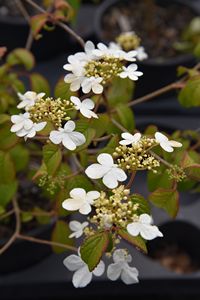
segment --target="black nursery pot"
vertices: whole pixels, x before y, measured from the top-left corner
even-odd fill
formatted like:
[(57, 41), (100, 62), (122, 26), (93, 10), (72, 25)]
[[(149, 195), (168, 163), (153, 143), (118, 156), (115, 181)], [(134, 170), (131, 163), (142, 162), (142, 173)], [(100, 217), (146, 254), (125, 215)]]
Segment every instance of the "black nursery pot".
[[(22, 270), (27, 268), (37, 263), (52, 253), (52, 250), (50, 246), (36, 243), (23, 240), (16, 240), (7, 250), (7, 251), (0, 255), (0, 273), (1, 275), (10, 273)], [(52, 222), (46, 225), (41, 226), (34, 230), (26, 234), (39, 239), (49, 240), (51, 237), (52, 230), (55, 223), (53, 219)], [(0, 248), (5, 242), (4, 240), (0, 240)]]
[[(51, 59), (52, 58), (68, 49), (70, 44), (70, 37), (63, 29), (59, 27), (55, 27), (55, 29), (51, 31), (42, 30), (41, 35), (42, 33), (42, 37), (38, 40), (34, 40), (31, 50), (35, 56), (38, 61)], [(29, 34), (29, 26), (26, 21), (22, 18), (18, 17), (8, 17), (10, 16), (2, 17), (1, 15), (0, 22), (0, 45), (7, 47), (8, 51), (10, 51), (16, 48), (25, 47), (26, 42)]]
[[(188, 67), (192, 67), (195, 63), (195, 58), (190, 54), (180, 54), (175, 57), (158, 60), (154, 58), (149, 58), (141, 62), (137, 62), (140, 71), (144, 73), (139, 79), (136, 86), (135, 96), (137, 97), (142, 96), (175, 81), (177, 78), (176, 74), (177, 72), (177, 67), (181, 65)], [(121, 3), (125, 5), (136, 0), (107, 0), (98, 7), (95, 19), (95, 25), (94, 23), (95, 34), (98, 41), (102, 41), (106, 43), (110, 42), (110, 40), (106, 40), (103, 35), (102, 24), (103, 17), (107, 11)], [(175, 0), (157, 0), (156, 2), (166, 8), (172, 4), (176, 4), (184, 6), (194, 13), (197, 17), (200, 13), (200, 3), (196, 3), (199, 1)], [(138, 14), (136, 10), (133, 14)], [(179, 11), (176, 12), (179, 14)], [(145, 50), (148, 52), (148, 49)]]

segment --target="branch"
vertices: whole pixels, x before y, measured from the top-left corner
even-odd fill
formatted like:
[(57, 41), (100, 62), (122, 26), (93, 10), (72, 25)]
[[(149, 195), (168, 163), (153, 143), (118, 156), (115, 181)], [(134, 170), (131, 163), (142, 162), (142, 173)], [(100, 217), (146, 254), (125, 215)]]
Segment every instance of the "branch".
[(5, 213), (4, 212), (1, 216), (0, 214), (0, 220), (1, 220), (13, 214), (14, 213), (14, 209), (13, 209), (9, 211)]
[(150, 149), (149, 153), (162, 163), (168, 167), (171, 168), (173, 167), (173, 165), (169, 163), (165, 160), (152, 151)]
[(67, 245), (57, 242), (50, 241), (46, 240), (40, 239), (33, 237), (20, 234), (18, 234), (17, 237), (17, 239), (26, 240), (26, 241), (40, 244), (52, 246), (55, 246), (66, 249), (67, 250), (69, 250), (77, 252), (78, 250), (77, 248), (73, 246)]
[(127, 129), (123, 127), (120, 123), (118, 123), (115, 119), (111, 118), (111, 122), (118, 128), (123, 132), (127, 132)]
[(15, 213), (16, 223), (15, 231), (11, 237), (7, 242), (0, 250), (0, 255), (4, 253), (13, 243), (17, 238), (20, 232), (21, 227), (20, 212), (17, 201), (18, 200), (14, 197), (12, 201), (13, 205), (14, 213)]
[[(80, 45), (84, 48), (85, 43), (83, 39), (76, 33), (67, 25), (64, 23), (60, 21), (56, 21), (55, 19), (55, 22), (58, 26), (62, 28), (77, 40)], [(42, 13), (49, 13), (33, 1), (31, 0), (24, 0), (28, 3), (38, 11)]]
[(125, 188), (128, 189), (130, 189), (133, 183), (136, 173), (136, 171), (134, 172), (132, 172), (131, 176), (128, 183), (127, 184)]

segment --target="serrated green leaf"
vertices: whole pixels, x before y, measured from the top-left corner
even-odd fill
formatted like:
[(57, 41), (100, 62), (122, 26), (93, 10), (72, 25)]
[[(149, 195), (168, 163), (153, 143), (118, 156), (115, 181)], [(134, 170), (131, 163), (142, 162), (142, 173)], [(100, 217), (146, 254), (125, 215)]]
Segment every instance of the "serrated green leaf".
[(123, 127), (124, 127), (130, 132), (132, 132), (134, 130), (135, 126), (135, 120), (133, 112), (130, 108), (125, 105), (121, 104), (119, 104), (116, 108), (117, 113), (119, 117), (121, 123)]
[(46, 78), (40, 74), (38, 73), (33, 73), (29, 75), (31, 76), (30, 77), (31, 89), (37, 93), (44, 92), (48, 97), (50, 94), (50, 86)]
[(143, 213), (150, 214), (150, 207), (148, 202), (142, 195), (138, 194), (132, 194), (130, 198), (130, 201), (134, 204), (139, 204), (139, 206), (136, 212), (137, 214), (138, 215), (145, 214)]
[(118, 232), (119, 236), (134, 246), (138, 249), (145, 253), (147, 253), (147, 248), (144, 240), (141, 236), (137, 236), (135, 237), (129, 234), (126, 230), (122, 229), (120, 229), (116, 232)]
[(46, 166), (48, 174), (53, 175), (54, 175), (57, 170), (59, 167), (62, 159), (62, 155), (60, 147), (56, 145), (52, 144), (48, 144), (43, 147), (43, 156), (44, 162)]
[(195, 107), (200, 106), (200, 76), (197, 76), (188, 80), (185, 86), (180, 92), (178, 97), (180, 104), (187, 108), (191, 107)]
[(35, 59), (32, 53), (26, 49), (22, 48), (17, 48), (8, 54), (7, 59), (6, 59), (8, 64), (11, 66), (18, 65), (23, 65), (27, 70), (31, 70), (34, 67), (35, 63)]
[(98, 264), (104, 252), (106, 252), (109, 242), (109, 237), (108, 232), (102, 232), (91, 236), (85, 240), (80, 249), (80, 252), (82, 260), (87, 264), (90, 271), (94, 270), (95, 268)]
[[(61, 220), (57, 221), (52, 233), (52, 241), (57, 242), (62, 244), (67, 245), (73, 246), (74, 244), (74, 239), (69, 238), (69, 236), (71, 233), (71, 232), (67, 223)], [(65, 251), (67, 250), (61, 247), (56, 246), (52, 246), (54, 252), (57, 253), (61, 253)]]
[(167, 189), (159, 188), (152, 193), (150, 194), (149, 199), (154, 205), (165, 210), (172, 218), (176, 217), (178, 211), (179, 205), (179, 192), (178, 194), (177, 190), (171, 189)]

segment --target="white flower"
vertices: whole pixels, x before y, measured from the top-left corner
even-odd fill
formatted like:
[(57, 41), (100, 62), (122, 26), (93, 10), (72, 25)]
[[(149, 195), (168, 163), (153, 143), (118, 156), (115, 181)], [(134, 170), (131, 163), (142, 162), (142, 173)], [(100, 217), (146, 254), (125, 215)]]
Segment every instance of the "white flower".
[(122, 139), (119, 143), (122, 145), (136, 144), (141, 138), (141, 134), (139, 133), (137, 133), (133, 135), (127, 132), (123, 133), (121, 135), (123, 139), (123, 141)]
[(97, 77), (92, 76), (90, 77), (86, 78), (82, 81), (81, 85), (83, 93), (87, 94), (88, 93), (91, 91), (92, 91), (96, 94), (101, 94), (103, 91), (103, 87), (100, 83), (102, 82), (103, 78), (99, 77), (95, 78)]
[(110, 280), (114, 281), (121, 277), (121, 279), (125, 284), (130, 285), (128, 284), (133, 284), (138, 282), (138, 270), (134, 267), (130, 267), (128, 263), (132, 262), (132, 258), (130, 254), (128, 255), (125, 249), (118, 249), (114, 251), (113, 255), (113, 259), (114, 263), (110, 264), (108, 267), (107, 272), (107, 276)]
[(83, 76), (83, 68), (82, 68), (84, 64), (85, 63), (81, 63), (79, 59), (77, 59), (74, 55), (70, 55), (68, 58), (68, 62), (70, 63), (64, 65), (63, 68), (68, 71), (71, 71), (74, 75), (79, 76)]
[(80, 256), (76, 255), (70, 255), (63, 261), (64, 265), (71, 271), (75, 271), (75, 273), (73, 275), (72, 282), (75, 288), (82, 288), (86, 286), (91, 282), (93, 275), (98, 276), (100, 276), (104, 273), (105, 269), (105, 265), (103, 261), (100, 261), (96, 268), (91, 272), (90, 272), (86, 263), (82, 260)]
[(155, 134), (155, 138), (157, 143), (160, 144), (161, 148), (162, 148), (167, 152), (172, 152), (174, 151), (173, 147), (182, 147), (182, 144), (178, 142), (173, 140), (169, 140), (165, 135), (159, 132), (156, 132)]
[(140, 61), (147, 59), (148, 57), (147, 53), (145, 51), (144, 47), (139, 47), (136, 49), (137, 53), (136, 58)]
[(81, 61), (87, 62), (91, 60), (94, 60), (96, 57), (93, 52), (95, 50), (95, 46), (94, 45), (91, 41), (87, 41), (85, 44), (84, 49), (85, 52), (79, 52), (74, 55), (74, 57)]
[(24, 108), (26, 110), (30, 107), (34, 105), (36, 101), (37, 101), (45, 96), (45, 93), (40, 93), (38, 94), (32, 91), (28, 91), (24, 94), (18, 93), (18, 96), (21, 101), (17, 106), (17, 108), (22, 109), (20, 108)]
[(99, 198), (100, 197), (100, 193), (97, 191), (90, 191), (86, 193), (86, 192), (84, 189), (80, 188), (75, 188), (70, 191), (70, 197), (72, 198), (69, 198), (63, 201), (62, 206), (65, 209), (70, 211), (74, 211), (79, 210), (80, 213), (86, 215), (90, 213), (91, 211), (91, 205), (93, 204), (94, 200)]
[(11, 122), (15, 125), (12, 125), (11, 130), (11, 132), (17, 133), (15, 134), (20, 137), (24, 137), (25, 141), (27, 138), (31, 138), (35, 136), (37, 131), (41, 131), (46, 125), (47, 123), (45, 122), (35, 123), (31, 120), (30, 119), (30, 114), (27, 112), (23, 114), (15, 115), (11, 116)]
[(98, 49), (95, 49), (93, 52), (96, 56), (100, 58), (105, 56), (117, 58), (121, 60), (132, 61), (132, 62), (136, 60), (135, 55), (136, 57), (137, 53), (135, 50), (127, 52), (123, 51), (118, 45), (114, 43), (110, 43), (108, 47), (104, 44), (102, 43), (98, 43), (97, 46)]
[(84, 79), (84, 77), (82, 76), (77, 76), (72, 73), (69, 73), (71, 74), (67, 74), (64, 78), (64, 80), (66, 83), (70, 83), (70, 90), (73, 91), (77, 91), (79, 90)]
[(78, 238), (82, 236), (84, 228), (88, 226), (88, 224), (90, 223), (86, 222), (81, 223), (75, 220), (70, 222), (69, 223), (69, 227), (72, 232), (73, 230), (73, 233), (69, 235), (69, 238), (74, 238), (72, 237)]
[(80, 113), (84, 116), (88, 118), (95, 117), (93, 118), (98, 118), (98, 116), (91, 110), (93, 109), (95, 105), (93, 101), (90, 99), (84, 99), (81, 103), (81, 101), (78, 97), (72, 96), (71, 95), (70, 101), (75, 105), (75, 109), (78, 110), (80, 110)]
[(117, 187), (118, 185), (118, 181), (125, 181), (127, 178), (127, 176), (123, 170), (119, 168), (115, 163), (114, 165), (113, 159), (111, 155), (106, 153), (101, 153), (103, 154), (98, 155), (97, 160), (100, 163), (96, 163), (89, 166), (85, 171), (88, 177), (94, 179), (98, 179), (103, 178), (103, 182), (107, 187), (112, 189)]
[(138, 77), (143, 75), (143, 73), (139, 71), (137, 71), (138, 66), (136, 64), (132, 64), (127, 67), (123, 67), (124, 72), (123, 70), (119, 75), (122, 78), (128, 78), (126, 77), (130, 78), (130, 79), (135, 81), (138, 80)]
[(75, 127), (75, 123), (73, 121), (69, 121), (65, 124), (64, 128), (59, 128), (58, 130), (54, 130), (50, 132), (50, 136), (49, 138), (54, 144), (58, 144), (62, 143), (64, 146), (65, 147), (70, 150), (75, 150), (77, 146), (79, 146), (85, 143), (86, 140), (84, 135), (82, 133), (74, 131)]
[(146, 240), (151, 240), (157, 237), (162, 237), (163, 235), (159, 230), (157, 226), (153, 225), (152, 226), (152, 221), (153, 221), (151, 216), (147, 214), (141, 214), (139, 217), (138, 221), (135, 221), (127, 225), (127, 230), (131, 236), (138, 236), (139, 234)]

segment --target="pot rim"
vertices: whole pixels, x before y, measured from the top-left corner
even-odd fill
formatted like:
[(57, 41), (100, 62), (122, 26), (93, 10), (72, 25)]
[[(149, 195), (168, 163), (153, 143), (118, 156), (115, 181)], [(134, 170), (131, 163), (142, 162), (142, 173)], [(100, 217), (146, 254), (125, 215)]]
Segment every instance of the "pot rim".
[[(32, 236), (34, 237), (41, 233), (46, 231), (49, 228), (54, 225), (57, 219), (56, 217), (52, 217), (49, 223), (45, 224), (42, 224), (36, 228), (32, 229), (33, 230), (27, 231), (28, 232), (24, 235), (28, 236)], [(9, 240), (4, 238), (5, 239), (0, 239), (0, 246), (1, 246), (7, 242)], [(16, 239), (14, 243), (27, 242), (24, 240)]]
[[(171, 58), (164, 59), (163, 61), (159, 61), (154, 58), (150, 58), (138, 63), (138, 65), (145, 66), (152, 66), (156, 67), (167, 66), (179, 65), (183, 63), (187, 63), (188, 61), (195, 60), (194, 56), (191, 54), (186, 54), (181, 54)], [(107, 9), (111, 7), (115, 4), (119, 2), (122, 2), (122, 0), (108, 0), (106, 1), (105, 1), (100, 5), (96, 11), (95, 15), (94, 26), (94, 31), (96, 36), (101, 39), (101, 23), (102, 17)], [(189, 7), (197, 16), (200, 15), (200, 5), (198, 6), (196, 2), (192, 2), (192, 1), (188, 2), (187, 0), (173, 0), (173, 2), (181, 5)], [(161, 0), (157, 0), (157, 2), (164, 3), (171, 3), (171, 1), (167, 0), (165, 0), (161, 2)], [(110, 41), (103, 39), (101, 40), (106, 43), (110, 42)], [(131, 0), (127, 0), (125, 1), (129, 1)]]

